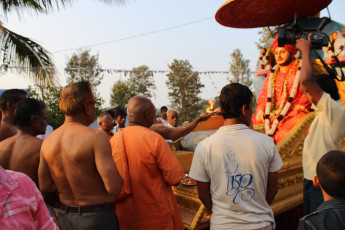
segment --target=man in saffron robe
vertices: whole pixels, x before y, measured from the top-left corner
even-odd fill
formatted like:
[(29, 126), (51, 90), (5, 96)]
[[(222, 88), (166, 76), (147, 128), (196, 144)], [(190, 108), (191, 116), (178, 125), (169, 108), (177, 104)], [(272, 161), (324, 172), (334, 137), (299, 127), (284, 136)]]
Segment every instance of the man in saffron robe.
[(149, 129), (150, 126), (155, 123), (155, 108), (151, 101), (145, 97), (137, 96), (129, 100), (127, 109), (129, 122), (129, 126), (117, 132), (111, 140), (112, 152), (114, 160), (118, 165), (119, 172), (123, 179), (124, 183), (119, 197), (117, 197), (116, 212), (120, 225), (120, 229), (124, 230), (131, 229), (136, 230), (145, 229), (156, 230), (167, 229), (171, 230), (184, 228), (175, 197), (171, 188), (171, 186), (178, 184), (184, 175), (182, 167), (161, 135)]
[[(278, 34), (273, 43), (272, 47), (277, 64), (272, 71), (274, 71), (272, 78), (272, 84), (269, 80), (269, 76), (266, 77), (262, 90), (259, 97), (256, 109), (256, 113), (253, 117), (253, 124), (265, 124), (265, 110), (267, 102), (267, 98), (271, 95), (267, 95), (269, 85), (273, 84), (272, 91), (274, 90), (274, 95), (271, 96), (271, 106), (269, 117), (266, 118), (269, 119), (270, 129), (275, 119), (280, 120), (272, 136), (276, 144), (281, 141), (301, 118), (310, 111), (311, 105), (306, 96), (301, 92), (299, 84), (297, 86), (296, 92), (291, 102), (291, 106), (283, 117), (282, 110), (288, 101), (291, 94), (300, 63), (300, 61), (294, 57), (297, 51), (294, 45), (286, 45), (283, 47), (278, 47)], [(268, 134), (269, 130), (266, 130), (266, 134)]]

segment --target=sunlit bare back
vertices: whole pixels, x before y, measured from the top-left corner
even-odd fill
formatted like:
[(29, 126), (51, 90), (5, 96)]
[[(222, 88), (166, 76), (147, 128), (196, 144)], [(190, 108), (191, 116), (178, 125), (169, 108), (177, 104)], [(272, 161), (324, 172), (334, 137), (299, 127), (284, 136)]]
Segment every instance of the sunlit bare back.
[(39, 182), (41, 191), (45, 195), (51, 193), (58, 192), (60, 201), (65, 204), (76, 206), (84, 206), (114, 202), (116, 195), (121, 191), (122, 181), (112, 158), (111, 147), (107, 136), (105, 132), (101, 130), (96, 130), (86, 127), (94, 120), (95, 110), (95, 101), (91, 93), (82, 106), (82, 111), (72, 116), (66, 116), (65, 123), (57, 129), (45, 139), (41, 151), (41, 158), (39, 170)]

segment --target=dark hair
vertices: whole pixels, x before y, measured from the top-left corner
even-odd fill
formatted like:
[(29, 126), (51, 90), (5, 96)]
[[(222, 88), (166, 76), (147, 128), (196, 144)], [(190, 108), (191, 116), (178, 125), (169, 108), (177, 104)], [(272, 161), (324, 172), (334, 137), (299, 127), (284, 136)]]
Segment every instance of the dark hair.
[(336, 149), (335, 151), (331, 151), (325, 154), (318, 162), (316, 169), (316, 173), (318, 177), (321, 186), (324, 191), (329, 195), (335, 198), (345, 198), (345, 153)]
[(71, 116), (73, 116), (82, 112), (84, 104), (86, 103), (90, 96), (93, 96), (92, 89), (90, 83), (86, 81), (82, 81), (82, 82), (71, 83), (62, 90), (60, 97), (59, 107), (61, 111), (64, 115)]
[(117, 107), (116, 109), (115, 107), (114, 116), (115, 120), (117, 117), (121, 115), (122, 116), (126, 117), (127, 115), (127, 114), (126, 110), (122, 107)]
[(115, 115), (113, 110), (111, 109), (107, 110), (104, 112), (107, 113), (114, 119), (115, 119)]
[(330, 94), (331, 98), (337, 101), (338, 99), (339, 101), (340, 97), (336, 83), (334, 79), (328, 75), (326, 74), (320, 74), (315, 77), (315, 79), (318, 84), (323, 91), (329, 94)]
[(168, 110), (167, 106), (162, 106), (160, 109), (161, 113), (163, 110)]
[(6, 110), (7, 108), (7, 102), (9, 102), (16, 103), (22, 99), (20, 96), (21, 95), (27, 95), (27, 93), (25, 90), (19, 89), (12, 89), (4, 91), (0, 97), (0, 109), (2, 110)]
[(248, 87), (238, 83), (232, 83), (223, 87), (221, 91), (220, 98), (220, 105), (224, 119), (231, 118), (235, 118), (240, 116), (241, 114), (241, 110), (244, 104), (246, 107), (246, 109), (249, 109), (250, 104), (252, 100), (253, 95), (252, 93)]
[(30, 126), (32, 117), (37, 117), (41, 116), (41, 109), (45, 109), (45, 105), (43, 102), (36, 99), (31, 98), (27, 98), (17, 103), (14, 114), (14, 124), (20, 129), (22, 129)]

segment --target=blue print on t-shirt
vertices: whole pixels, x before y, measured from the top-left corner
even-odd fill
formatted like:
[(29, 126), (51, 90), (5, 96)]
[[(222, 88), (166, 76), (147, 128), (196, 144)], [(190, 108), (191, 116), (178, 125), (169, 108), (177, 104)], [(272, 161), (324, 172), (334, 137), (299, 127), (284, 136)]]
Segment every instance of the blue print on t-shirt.
[(239, 164), (236, 160), (235, 158), (236, 154), (234, 152), (228, 151), (230, 152), (225, 153), (225, 164), (224, 169), (227, 176), (227, 190), (226, 195), (229, 196), (233, 197), (233, 202), (234, 204), (238, 204), (241, 200), (244, 201), (250, 201), (253, 197), (255, 193), (255, 190), (249, 187), (252, 183), (253, 182), (253, 178), (252, 174), (243, 174), (240, 172), (238, 172)]

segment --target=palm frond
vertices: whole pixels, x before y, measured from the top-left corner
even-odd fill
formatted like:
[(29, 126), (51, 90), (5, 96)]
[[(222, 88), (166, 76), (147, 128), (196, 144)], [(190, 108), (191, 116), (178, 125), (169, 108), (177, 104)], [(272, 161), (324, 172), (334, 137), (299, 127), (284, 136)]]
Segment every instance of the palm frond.
[(52, 60), (48, 51), (37, 43), (28, 38), (15, 33), (2, 26), (5, 33), (2, 33), (0, 46), (1, 50), (0, 53), (0, 57), (2, 62), (2, 66), (6, 67), (10, 67), (23, 68), (28, 70), (29, 76), (33, 78), (36, 83), (55, 84), (56, 82), (55, 75), (56, 73), (55, 66)]
[[(32, 10), (36, 12), (40, 12), (42, 13), (51, 11), (55, 6), (58, 10), (59, 8), (60, 7), (64, 7), (68, 5), (70, 5), (75, 1), (73, 0), (19, 0), (1, 0), (0, 6), (1, 6), (3, 11), (6, 16), (8, 12), (15, 10), (19, 13), (20, 13), (27, 10)], [(122, 5), (126, 4), (129, 0), (96, 0), (107, 4), (113, 4)]]

